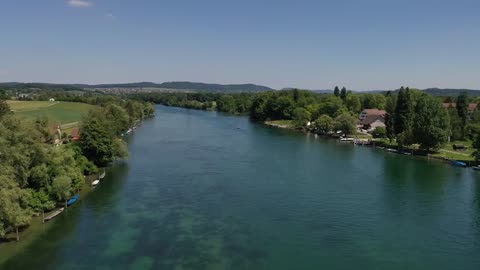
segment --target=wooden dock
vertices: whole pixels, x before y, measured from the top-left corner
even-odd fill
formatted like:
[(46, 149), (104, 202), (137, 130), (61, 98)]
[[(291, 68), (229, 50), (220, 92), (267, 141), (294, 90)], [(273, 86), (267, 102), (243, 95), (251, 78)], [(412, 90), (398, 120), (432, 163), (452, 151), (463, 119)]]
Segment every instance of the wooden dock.
[(64, 211), (64, 208), (62, 207), (51, 214), (44, 218), (44, 221), (48, 221), (54, 218), (60, 214)]

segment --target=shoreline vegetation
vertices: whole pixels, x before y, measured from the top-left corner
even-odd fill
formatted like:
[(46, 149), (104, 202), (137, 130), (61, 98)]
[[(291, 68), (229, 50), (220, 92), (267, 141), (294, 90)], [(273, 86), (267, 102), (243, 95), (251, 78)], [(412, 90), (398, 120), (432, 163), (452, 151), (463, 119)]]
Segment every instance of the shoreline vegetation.
[[(345, 88), (335, 87), (333, 94), (321, 94), (299, 89), (253, 93), (140, 93), (128, 95), (134, 99), (170, 106), (204, 110), (212, 110), (237, 115), (248, 115), (252, 120), (281, 128), (302, 129), (320, 135), (342, 135), (345, 141), (352, 139), (365, 145), (374, 142), (389, 151), (454, 161), (459, 161), (473, 165), (478, 164), (480, 157), (480, 112), (477, 108), (480, 98), (468, 96), (464, 92), (457, 96), (433, 96), (420, 90), (403, 87), (397, 90), (380, 93), (362, 93), (349, 91)], [(366, 127), (359, 118), (360, 113), (368, 109), (383, 111), (381, 118), (382, 125), (374, 128)]]
[[(29, 117), (11, 111), (9, 104), (19, 103), (5, 100), (12, 98), (0, 90), (0, 250), (2, 257), (0, 264), (34, 240), (39, 233), (49, 226), (54, 220), (43, 225), (42, 219), (48, 215), (65, 206), (68, 200), (78, 195), (82, 198), (92, 190), (91, 183), (113, 162), (123, 159), (129, 155), (124, 137), (137, 127), (143, 119), (154, 116), (154, 104), (119, 98), (114, 96), (96, 95), (78, 97), (62, 96), (58, 93), (52, 106), (42, 106), (49, 109), (57, 104), (63, 104), (60, 111), (47, 116)], [(68, 134), (62, 131), (59, 121), (71, 106), (73, 111), (81, 103), (90, 104), (78, 124), (77, 134)], [(33, 110), (43, 110), (35, 107), (42, 103), (35, 101), (25, 101), (20, 105), (31, 106)], [(20, 241), (25, 237), (27, 241)]]

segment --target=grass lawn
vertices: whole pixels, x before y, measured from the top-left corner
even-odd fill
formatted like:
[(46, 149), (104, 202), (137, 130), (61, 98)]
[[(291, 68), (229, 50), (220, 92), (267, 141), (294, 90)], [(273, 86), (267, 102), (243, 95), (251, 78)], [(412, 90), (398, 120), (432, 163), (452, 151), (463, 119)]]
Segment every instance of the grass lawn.
[[(88, 104), (80, 103), (65, 102), (23, 101), (8, 101), (9, 105), (16, 115), (22, 116), (27, 118), (34, 119), (39, 116), (45, 116), (52, 121), (58, 121), (62, 125), (68, 124), (81, 121), (83, 115), (84, 115), (91, 109), (96, 107)], [(72, 129), (74, 125), (70, 127)]]
[(40, 101), (27, 101), (9, 100), (7, 102), (12, 110), (16, 112), (35, 110), (41, 109), (46, 107), (55, 105), (58, 102)]
[[(472, 142), (470, 141), (454, 141), (456, 142), (451, 142), (446, 144), (440, 149), (438, 153), (434, 154), (433, 156), (441, 157), (458, 160), (474, 160), (473, 156), (472, 158), (472, 153), (475, 151), (472, 146)], [(465, 146), (469, 148), (468, 149), (461, 151), (457, 151), (453, 150), (453, 144), (460, 144)]]
[(266, 121), (265, 123), (268, 125), (280, 127), (285, 128), (293, 128), (295, 127), (294, 120), (275, 120), (273, 121)]

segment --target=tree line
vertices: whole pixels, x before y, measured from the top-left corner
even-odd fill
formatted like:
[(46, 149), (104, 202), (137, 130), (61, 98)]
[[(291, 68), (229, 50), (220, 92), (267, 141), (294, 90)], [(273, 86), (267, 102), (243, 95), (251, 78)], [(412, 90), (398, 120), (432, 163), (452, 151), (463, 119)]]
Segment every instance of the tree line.
[(39, 117), (34, 120), (23, 119), (11, 113), (8, 103), (4, 100), (0, 100), (0, 239), (10, 232), (16, 231), (18, 241), (18, 230), (29, 225), (34, 214), (38, 215), (62, 205), (85, 185), (84, 175), (98, 174), (98, 168), (107, 166), (113, 161), (126, 157), (128, 153), (125, 141), (119, 136), (135, 122), (153, 115), (153, 106), (147, 103), (111, 97), (111, 101), (102, 102), (97, 108), (92, 110), (83, 118), (80, 130), (80, 140), (56, 147), (52, 145), (53, 135), (48, 118)]
[[(473, 99), (464, 93), (456, 97), (435, 97), (419, 90), (402, 87), (396, 91), (390, 91), (383, 93), (354, 93), (344, 88), (335, 87), (333, 94), (319, 94), (309, 91), (295, 89), (282, 91), (271, 91), (256, 93), (150, 93), (134, 94), (133, 98), (165, 105), (208, 110), (215, 110), (228, 113), (249, 115), (252, 119), (260, 121), (277, 120), (293, 120), (297, 126), (304, 127), (308, 122), (312, 123), (311, 129), (320, 133), (326, 133), (339, 130), (347, 134), (355, 133), (358, 114), (364, 109), (386, 109), (385, 122), (386, 128), (380, 128), (372, 133), (376, 137), (387, 137), (391, 142), (396, 141), (400, 148), (417, 145), (422, 149), (429, 151), (438, 148), (449, 140), (475, 140), (480, 131), (480, 114), (478, 110), (469, 110), (469, 103), (477, 103), (479, 99)], [(450, 103), (454, 105), (445, 107), (442, 103)]]

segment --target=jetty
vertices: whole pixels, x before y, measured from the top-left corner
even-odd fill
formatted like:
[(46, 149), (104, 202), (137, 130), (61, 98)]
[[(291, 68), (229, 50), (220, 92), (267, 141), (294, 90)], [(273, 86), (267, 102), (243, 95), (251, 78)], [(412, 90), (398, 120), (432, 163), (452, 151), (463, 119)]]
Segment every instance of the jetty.
[(64, 207), (62, 207), (51, 214), (44, 218), (44, 221), (49, 221), (54, 218), (60, 214), (64, 211)]

